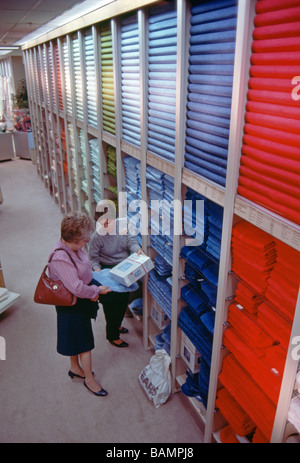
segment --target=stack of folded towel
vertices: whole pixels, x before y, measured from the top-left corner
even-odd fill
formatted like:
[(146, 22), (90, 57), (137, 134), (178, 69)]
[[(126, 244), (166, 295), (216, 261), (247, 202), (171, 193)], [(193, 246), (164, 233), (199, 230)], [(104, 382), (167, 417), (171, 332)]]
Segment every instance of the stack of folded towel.
[(149, 71), (148, 100), (148, 149), (152, 152), (170, 161), (174, 161), (175, 155), (175, 125), (176, 103), (176, 79), (177, 63), (176, 59), (177, 49), (177, 12), (173, 2), (166, 2), (166, 4), (152, 7), (149, 11), (149, 40), (148, 44), (149, 50), (149, 60), (148, 67)]
[(162, 332), (157, 334), (155, 338), (155, 350), (164, 349), (165, 349), (168, 354), (170, 354), (171, 336), (171, 323), (169, 323), (164, 329)]
[(219, 376), (219, 379), (223, 386), (226, 387), (229, 392), (240, 406), (249, 416), (253, 421), (261, 430), (264, 436), (268, 439), (271, 437), (276, 410), (276, 406), (269, 397), (265, 394), (240, 363), (239, 363), (231, 352), (223, 359), (221, 372)]
[(111, 134), (115, 134), (115, 99), (114, 92), (113, 69), (113, 57), (112, 36), (110, 23), (106, 23), (101, 26), (100, 32), (101, 48), (101, 74), (102, 80), (101, 84), (102, 94), (103, 123), (103, 129)]
[(251, 419), (247, 413), (243, 410), (226, 388), (223, 387), (219, 389), (217, 393), (216, 406), (220, 411), (228, 423), (232, 431), (236, 434), (240, 436), (244, 436), (253, 432), (256, 427), (255, 423)]
[[(181, 328), (184, 332), (201, 354), (201, 360), (204, 359), (209, 366), (211, 362), (212, 344), (213, 337), (210, 331), (209, 331), (201, 320), (201, 315), (195, 313), (193, 309), (186, 305), (181, 311), (179, 316), (178, 323)], [(202, 314), (206, 313), (203, 310)]]
[(121, 47), (122, 79), (122, 135), (123, 139), (135, 145), (140, 146), (141, 129), (140, 118), (140, 82), (139, 59), (139, 35), (137, 13), (130, 16), (123, 17), (121, 21)]
[(109, 145), (108, 145), (106, 150), (107, 156), (107, 173), (111, 175), (112, 175), (115, 179), (117, 175), (116, 166), (116, 149), (113, 147)]
[(296, 250), (276, 239), (276, 249), (277, 257), (269, 278), (265, 295), (275, 309), (290, 322), (292, 322), (297, 301), (300, 279), (300, 253)]
[(96, 203), (98, 203), (101, 199), (101, 189), (100, 178), (101, 178), (100, 174), (99, 155), (99, 144), (98, 139), (90, 139), (89, 142), (90, 148), (91, 162), (92, 168), (93, 188), (94, 198)]
[(189, 72), (185, 164), (186, 167), (212, 181), (225, 187), (227, 162), (232, 90), (235, 48), (237, 15), (237, 2), (233, 0), (214, 0), (210, 1), (197, 2), (191, 9), (191, 14)]
[(174, 198), (174, 179), (155, 168), (148, 165), (146, 171), (146, 177), (150, 203), (150, 221), (151, 245), (166, 261), (169, 265), (173, 265), (173, 230), (174, 210), (172, 202)]
[(240, 221), (233, 227), (232, 238), (232, 269), (239, 277), (243, 279), (259, 294), (264, 294), (266, 289), (268, 279), (276, 259), (275, 241), (272, 236), (245, 221)]
[(252, 439), (253, 442), (266, 442), (270, 439), (289, 345), (292, 322), (299, 289), (300, 275), (299, 267), (300, 261), (298, 252), (247, 222), (242, 221), (233, 226), (232, 249), (232, 268), (240, 279), (236, 289), (235, 302), (229, 305), (227, 320), (229, 327), (224, 331), (223, 343), (230, 353), (224, 358), (219, 379), (221, 383), (256, 425), (256, 429)]
[(148, 286), (148, 290), (151, 295), (168, 317), (170, 320), (172, 317), (172, 287), (168, 282), (165, 276), (160, 276), (154, 268), (149, 274)]
[(300, 7), (298, 2), (287, 0), (256, 2), (256, 15), (254, 19), (254, 26), (248, 96), (246, 109), (238, 193), (246, 198), (271, 210), (299, 225), (300, 221), (300, 172), (299, 157), (300, 137), (298, 128), (300, 116), (300, 108), (298, 98), (293, 98), (293, 90), (297, 89), (297, 82), (293, 83), (293, 78), (299, 75), (299, 30), (300, 24), (299, 15)]

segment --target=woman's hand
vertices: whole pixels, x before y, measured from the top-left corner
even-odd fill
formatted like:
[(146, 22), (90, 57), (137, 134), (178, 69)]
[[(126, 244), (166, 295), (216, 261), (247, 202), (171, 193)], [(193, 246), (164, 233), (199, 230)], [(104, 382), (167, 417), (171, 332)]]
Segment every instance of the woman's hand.
[(141, 249), (137, 251), (137, 255), (146, 255), (142, 249)]
[(108, 286), (101, 286), (99, 287), (100, 293), (98, 294), (107, 294), (107, 293), (112, 291), (112, 289)]

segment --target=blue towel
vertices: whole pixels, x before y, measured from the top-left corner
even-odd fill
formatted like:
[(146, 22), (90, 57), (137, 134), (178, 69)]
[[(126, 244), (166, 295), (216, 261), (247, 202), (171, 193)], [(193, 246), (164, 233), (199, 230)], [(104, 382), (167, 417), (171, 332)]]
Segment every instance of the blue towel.
[(207, 329), (200, 319), (194, 312), (190, 307), (186, 306), (181, 311), (178, 319), (178, 323), (181, 328), (189, 338), (201, 354), (201, 356), (210, 366), (211, 360), (212, 346), (213, 336)]
[[(149, 10), (149, 21), (148, 46), (149, 51), (148, 110), (149, 123), (148, 140), (148, 150), (161, 157), (169, 161), (174, 162), (175, 156), (175, 127), (170, 128), (169, 121), (175, 122), (176, 106), (176, 80), (177, 68), (176, 64), (177, 44), (177, 12), (173, 4), (170, 3), (158, 10), (155, 6)], [(157, 120), (149, 119), (154, 116)]]
[[(189, 73), (186, 140), (185, 167), (215, 183), (225, 187), (227, 163), (218, 164), (219, 159), (227, 160), (228, 152), (229, 125), (231, 106), (236, 35), (237, 15), (237, 2), (230, 0), (213, 0), (198, 2), (194, 5), (192, 1), (190, 24)], [(208, 115), (206, 120), (202, 115)]]
[(94, 284), (96, 284), (105, 286), (109, 286), (114, 292), (129, 292), (136, 291), (138, 288), (138, 283), (134, 283), (130, 286), (128, 287), (114, 280), (110, 273), (110, 269), (106, 268), (107, 269), (104, 269), (99, 272), (95, 271), (93, 272), (93, 276)]

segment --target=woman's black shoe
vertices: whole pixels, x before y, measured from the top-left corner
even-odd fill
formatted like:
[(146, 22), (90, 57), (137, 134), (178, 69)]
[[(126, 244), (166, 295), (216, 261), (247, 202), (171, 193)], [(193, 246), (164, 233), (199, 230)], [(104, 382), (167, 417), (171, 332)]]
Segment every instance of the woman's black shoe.
[(121, 327), (119, 330), (120, 333), (124, 334), (128, 333), (128, 329), (124, 327)]
[[(71, 379), (77, 378), (84, 379), (85, 379), (85, 377), (78, 375), (74, 373), (70, 370), (69, 370), (68, 374)], [(91, 373), (94, 375), (94, 372)]]
[(111, 344), (119, 348), (128, 347), (128, 343), (127, 343), (124, 341), (121, 342), (123, 343), (118, 344), (113, 341), (109, 341)]
[(85, 377), (78, 375), (74, 373), (70, 370), (68, 373), (69, 377), (72, 379), (76, 378), (85, 379)]
[(102, 388), (97, 392), (92, 391), (87, 385), (85, 381), (84, 382), (84, 386), (92, 393), (97, 396), (98, 396), (102, 397), (107, 395), (108, 393), (107, 391)]

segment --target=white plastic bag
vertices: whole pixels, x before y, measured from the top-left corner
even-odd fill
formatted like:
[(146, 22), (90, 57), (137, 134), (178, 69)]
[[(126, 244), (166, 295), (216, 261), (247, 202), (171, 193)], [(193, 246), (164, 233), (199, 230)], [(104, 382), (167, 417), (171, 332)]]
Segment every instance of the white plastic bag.
[(150, 401), (152, 401), (155, 408), (158, 408), (162, 404), (166, 402), (171, 392), (171, 378), (170, 369), (169, 369), (171, 361), (170, 357), (164, 349), (155, 350), (155, 355), (151, 356), (150, 362), (142, 371), (139, 376), (139, 380), (140, 384)]

